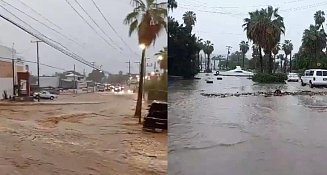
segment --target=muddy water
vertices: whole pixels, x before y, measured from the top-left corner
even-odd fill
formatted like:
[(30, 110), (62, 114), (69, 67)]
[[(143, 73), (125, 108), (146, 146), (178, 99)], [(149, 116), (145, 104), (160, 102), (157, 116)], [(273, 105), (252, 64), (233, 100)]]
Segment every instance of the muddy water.
[[(169, 175), (196, 175), (200, 174), (207, 175), (304, 175), (312, 174), (317, 175), (327, 175), (327, 139), (325, 135), (327, 131), (327, 96), (293, 96), (273, 97), (253, 96), (245, 97), (211, 98), (200, 96), (201, 92), (210, 93), (272, 91), (277, 88), (290, 91), (312, 90), (308, 87), (302, 87), (297, 83), (290, 83), (283, 85), (257, 85), (245, 78), (229, 77), (224, 77), (222, 81), (215, 80), (213, 84), (206, 84), (204, 79), (200, 80), (184, 80), (171, 82), (169, 88)], [(312, 91), (323, 91), (327, 89), (316, 89)]]

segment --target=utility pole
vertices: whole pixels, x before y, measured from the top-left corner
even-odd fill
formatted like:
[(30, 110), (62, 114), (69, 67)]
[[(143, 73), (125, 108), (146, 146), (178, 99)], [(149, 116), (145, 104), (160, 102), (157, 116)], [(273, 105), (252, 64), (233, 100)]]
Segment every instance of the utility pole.
[(130, 60), (127, 62), (124, 63), (128, 63), (128, 71), (129, 69), (128, 73), (129, 71), (129, 76), (131, 76), (130, 67), (130, 62), (131, 64)]
[(12, 51), (12, 70), (13, 76), (12, 74), (13, 81), (12, 79), (13, 87), (13, 96), (17, 95), (16, 94), (15, 89), (15, 67), (14, 52), (14, 44), (13, 42)]
[[(76, 83), (76, 78), (75, 80), (76, 72), (75, 74), (76, 69), (75, 68), (75, 63), (74, 66), (74, 89), (77, 90)], [(75, 92), (76, 92), (76, 91), (75, 90)]]
[(226, 68), (227, 70), (228, 66), (228, 57), (229, 59), (230, 49), (233, 47), (229, 46), (226, 46), (228, 51), (227, 54)]
[(38, 79), (37, 77), (38, 85), (38, 89), (40, 89), (40, 77), (39, 79), (40, 75), (40, 71), (39, 56), (39, 42), (44, 42), (39, 40), (38, 40), (36, 41), (31, 41), (31, 43), (36, 43), (37, 49), (37, 73)]

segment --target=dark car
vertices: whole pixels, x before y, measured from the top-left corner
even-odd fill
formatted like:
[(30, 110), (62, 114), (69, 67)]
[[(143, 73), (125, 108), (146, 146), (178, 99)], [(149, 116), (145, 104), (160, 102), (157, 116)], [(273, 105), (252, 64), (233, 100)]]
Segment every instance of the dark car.
[(167, 122), (168, 116), (168, 112), (167, 114), (168, 108), (168, 106), (166, 102), (158, 101), (153, 101), (151, 105), (150, 106), (148, 114), (144, 117), (143, 129), (148, 130), (152, 130), (153, 132), (156, 128), (157, 129), (167, 130), (168, 126)]

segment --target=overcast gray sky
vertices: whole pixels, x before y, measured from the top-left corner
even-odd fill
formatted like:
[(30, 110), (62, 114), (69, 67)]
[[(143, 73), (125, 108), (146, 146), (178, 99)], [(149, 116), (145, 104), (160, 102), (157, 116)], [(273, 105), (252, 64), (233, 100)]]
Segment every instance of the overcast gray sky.
[[(128, 66), (125, 62), (131, 59), (131, 69), (132, 73), (138, 72), (138, 65), (133, 62), (140, 61), (140, 52), (136, 33), (131, 37), (127, 36), (129, 27), (123, 24), (123, 20), (126, 16), (133, 8), (129, 0), (94, 0), (109, 21), (123, 39), (130, 47), (132, 51), (123, 43), (106, 22), (93, 4), (91, 0), (77, 0), (83, 7), (113, 41), (113, 42), (105, 35), (101, 31), (82, 10), (76, 3), (75, 0), (68, 0), (87, 20), (97, 31), (102, 37), (107, 38), (107, 41), (115, 47), (112, 47), (107, 44), (87, 25), (69, 5), (65, 0), (3, 0), (6, 2), (25, 12), (54, 29), (81, 44), (77, 44), (49, 29), (6, 4), (1, 0), (0, 4), (43, 34), (52, 39), (59, 42), (64, 45), (70, 50), (81, 56), (91, 62), (96, 62), (96, 65), (103, 65), (103, 69), (112, 73), (118, 73), (121, 69), (124, 73), (128, 72)], [(36, 44), (32, 44), (31, 41), (36, 39), (0, 17), (0, 44), (8, 47), (12, 47), (12, 43), (19, 54), (27, 60), (36, 61)], [(83, 69), (90, 73), (90, 68), (78, 62), (45, 44), (40, 42), (40, 62), (46, 64), (51, 65), (68, 70), (72, 70), (75, 63), (77, 71), (83, 72)], [(148, 61), (153, 63), (156, 59), (154, 54), (167, 45), (167, 36), (164, 31), (156, 42), (155, 46), (151, 46), (147, 51), (147, 57), (152, 58)], [(30, 29), (27, 25), (0, 7), (0, 14), (1, 14)], [(45, 74), (50, 75), (59, 70), (41, 66), (41, 75)], [(19, 1), (22, 1), (29, 6), (41, 14), (41, 16), (25, 6)], [(29, 65), (34, 75), (36, 71), (36, 65)], [(123, 51), (119, 51), (118, 47), (122, 47)], [(146, 68), (150, 71), (154, 68)], [(47, 18), (51, 23), (42, 17)]]
[[(265, 8), (271, 4), (274, 8), (279, 7), (279, 14), (284, 17), (284, 21), (286, 29), (285, 35), (280, 38), (283, 43), (285, 39), (291, 40), (294, 46), (294, 51), (297, 52), (301, 42), (303, 32), (310, 24), (314, 24), (313, 14), (317, 11), (326, 9), (327, 5), (327, 1), (319, 0), (276, 0), (272, 1), (262, 0), (184, 0), (178, 0), (178, 7), (171, 15), (180, 22), (182, 22), (182, 15), (187, 11), (194, 11), (197, 16), (197, 21), (193, 31), (195, 33), (203, 39), (213, 41), (215, 48), (214, 54), (219, 54), (226, 55), (227, 51), (226, 46), (229, 45), (233, 47), (232, 52), (239, 50), (239, 43), (243, 40), (248, 41), (242, 27), (243, 21), (244, 18), (248, 17), (248, 12), (258, 9)], [(251, 55), (252, 51), (250, 50), (247, 55)], [(284, 53), (281, 50), (280, 53)]]

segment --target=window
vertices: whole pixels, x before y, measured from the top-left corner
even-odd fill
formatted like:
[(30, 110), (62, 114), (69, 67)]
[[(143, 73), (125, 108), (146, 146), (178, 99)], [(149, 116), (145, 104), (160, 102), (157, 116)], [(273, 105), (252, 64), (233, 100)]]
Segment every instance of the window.
[(327, 71), (323, 71), (323, 76), (327, 76)]
[(316, 74), (318, 76), (322, 76), (322, 71), (317, 71)]
[(313, 76), (314, 75), (314, 71), (310, 71), (309, 74), (309, 76)]
[(306, 71), (305, 74), (305, 76), (309, 76), (309, 71)]

